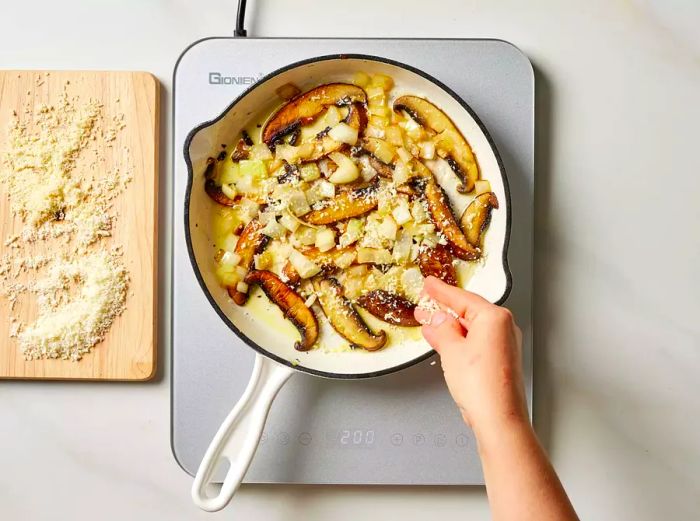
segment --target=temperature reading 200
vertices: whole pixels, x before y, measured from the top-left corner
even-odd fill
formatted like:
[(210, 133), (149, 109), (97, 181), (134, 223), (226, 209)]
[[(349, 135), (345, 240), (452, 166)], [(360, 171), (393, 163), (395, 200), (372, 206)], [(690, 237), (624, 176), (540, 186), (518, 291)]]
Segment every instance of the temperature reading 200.
[(340, 432), (339, 439), (341, 445), (348, 446), (371, 446), (375, 440), (375, 430), (355, 430), (343, 430)]

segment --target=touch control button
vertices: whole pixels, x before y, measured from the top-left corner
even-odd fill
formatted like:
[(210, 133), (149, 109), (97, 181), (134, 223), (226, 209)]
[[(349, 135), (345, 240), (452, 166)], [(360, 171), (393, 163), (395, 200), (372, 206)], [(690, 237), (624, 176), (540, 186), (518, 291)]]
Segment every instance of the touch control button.
[(290, 438), (288, 433), (283, 431), (278, 434), (278, 440), (281, 445), (287, 445), (289, 442)]
[(443, 434), (437, 434), (435, 437), (434, 442), (435, 446), (439, 447), (443, 447), (446, 445), (447, 441), (446, 436)]
[(391, 437), (391, 441), (392, 445), (396, 446), (400, 446), (403, 442), (403, 435), (399, 433), (394, 433)]
[(312, 437), (310, 433), (306, 432), (302, 432), (299, 436), (298, 439), (299, 443), (305, 446), (309, 445), (312, 441)]
[(413, 444), (417, 446), (421, 446), (424, 445), (426, 440), (424, 435), (419, 433), (413, 435)]
[(459, 434), (456, 438), (456, 442), (457, 446), (464, 447), (468, 444), (468, 440), (467, 436), (463, 434)]

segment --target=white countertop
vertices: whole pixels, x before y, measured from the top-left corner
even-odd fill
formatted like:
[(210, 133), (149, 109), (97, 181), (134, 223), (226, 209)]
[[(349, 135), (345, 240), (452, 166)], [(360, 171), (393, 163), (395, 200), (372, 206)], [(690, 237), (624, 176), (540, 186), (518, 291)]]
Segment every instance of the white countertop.
[[(529, 55), (537, 70), (538, 130), (535, 331), (535, 424), (583, 520), (695, 520), (700, 510), (700, 320), (700, 152), (700, 32), (700, 4), (691, 0), (557, 2), (468, 2), (456, 0), (429, 3), (413, 0), (334, 2), (250, 0), (248, 33), (260, 36), (496, 37), (511, 41)], [(0, 382), (0, 518), (8, 520), (73, 519), (136, 519), (191, 520), (211, 517), (193, 507), (188, 495), (191, 479), (178, 467), (170, 451), (167, 331), (162, 331), (159, 379), (147, 384)], [(234, 1), (105, 0), (100, 2), (60, 1), (16, 2), (3, 6), (0, 51), (1, 68), (137, 69), (154, 72), (163, 84), (162, 178), (170, 173), (170, 88), (174, 62), (187, 44), (203, 36), (231, 34), (235, 16)], [(428, 516), (444, 520), (489, 519), (484, 489), (450, 488), (244, 486), (230, 507), (215, 518), (286, 520), (424, 519)]]

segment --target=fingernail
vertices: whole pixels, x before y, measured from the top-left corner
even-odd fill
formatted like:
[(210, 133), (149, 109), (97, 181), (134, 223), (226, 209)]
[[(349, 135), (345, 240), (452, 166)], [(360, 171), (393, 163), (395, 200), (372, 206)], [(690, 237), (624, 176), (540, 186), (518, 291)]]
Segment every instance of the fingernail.
[(436, 327), (440, 325), (446, 321), (448, 317), (447, 313), (446, 313), (442, 311), (437, 311), (432, 317), (430, 324), (431, 325)]

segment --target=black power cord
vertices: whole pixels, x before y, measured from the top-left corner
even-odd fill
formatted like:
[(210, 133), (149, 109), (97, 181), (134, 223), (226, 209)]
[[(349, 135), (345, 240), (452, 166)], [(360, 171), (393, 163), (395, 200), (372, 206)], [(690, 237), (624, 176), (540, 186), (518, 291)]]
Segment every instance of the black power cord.
[(236, 26), (234, 32), (234, 37), (247, 37), (247, 32), (244, 27), (245, 23), (245, 13), (247, 0), (238, 0), (238, 7), (236, 21)]

